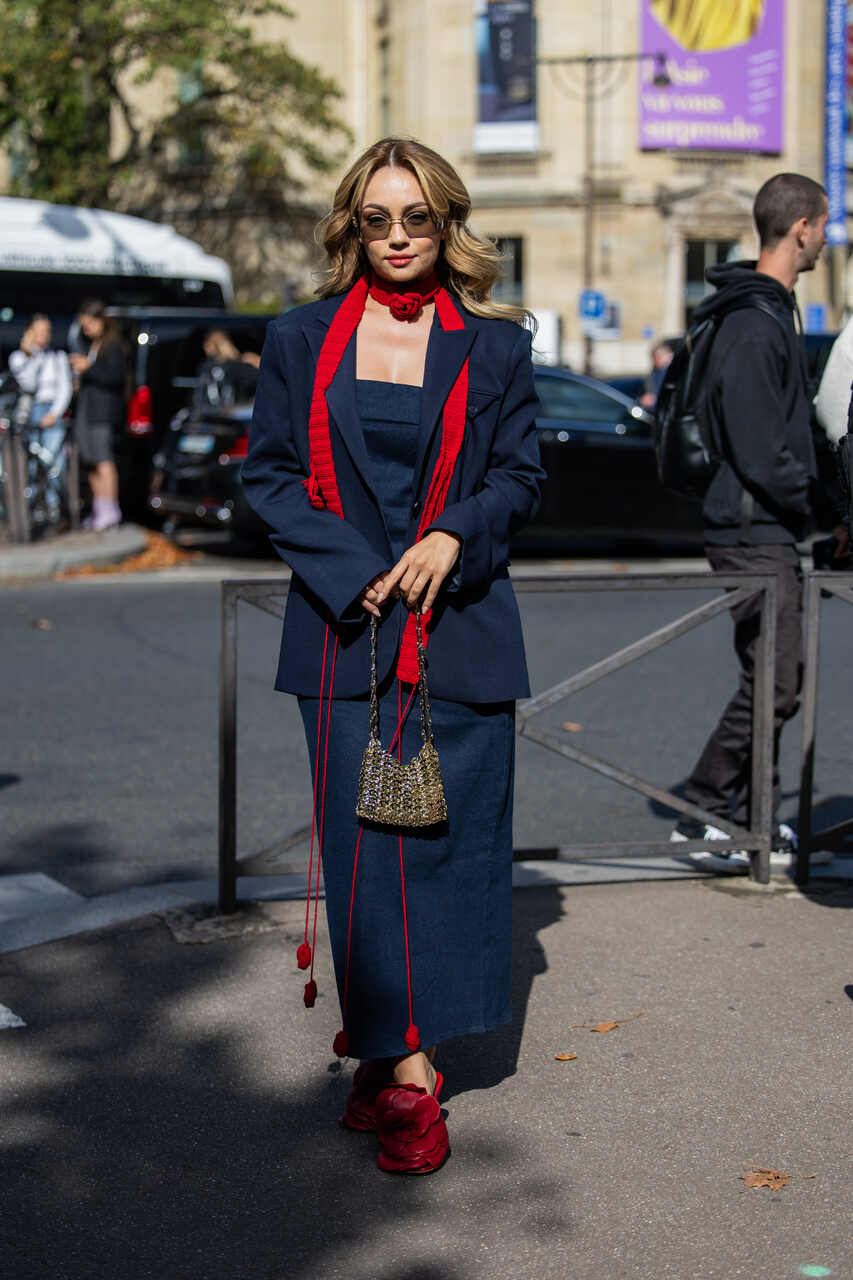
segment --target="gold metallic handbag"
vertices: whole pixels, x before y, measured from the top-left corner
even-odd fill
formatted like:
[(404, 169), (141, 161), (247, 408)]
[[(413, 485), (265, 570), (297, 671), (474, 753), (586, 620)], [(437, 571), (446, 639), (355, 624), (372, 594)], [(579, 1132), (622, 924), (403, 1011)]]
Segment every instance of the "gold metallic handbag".
[(370, 733), (370, 738), (363, 756), (359, 778), (356, 815), (361, 820), (397, 827), (423, 827), (446, 821), (447, 813), (438, 754), (434, 744), (429, 696), (426, 679), (421, 617), (419, 611), (416, 616), (421, 730), (423, 744), (418, 754), (405, 764), (383, 749), (380, 739), (377, 681), (377, 618), (371, 616)]

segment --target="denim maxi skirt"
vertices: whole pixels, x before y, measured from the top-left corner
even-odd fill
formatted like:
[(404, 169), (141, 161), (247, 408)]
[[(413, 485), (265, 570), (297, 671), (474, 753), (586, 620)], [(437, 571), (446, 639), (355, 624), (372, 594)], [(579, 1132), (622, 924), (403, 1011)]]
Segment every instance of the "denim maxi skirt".
[[(439, 754), (448, 813), (447, 824), (403, 831), (402, 842), (412, 986), (412, 1013), (424, 1048), (453, 1036), (489, 1030), (510, 1021), (512, 822), (515, 735), (513, 702), (472, 705), (433, 699), (431, 703), (435, 744)], [(346, 1018), (350, 1056), (365, 1059), (405, 1054), (409, 1012), (398, 831), (365, 823), (361, 841), (354, 899)], [(323, 859), (327, 917), (339, 995), (343, 1002), (353, 865), (360, 825), (355, 815), (359, 769), (369, 734), (368, 699), (331, 699)], [(398, 686), (395, 679), (379, 699), (382, 743), (388, 749), (397, 726)], [(320, 699), (303, 697), (299, 699), (314, 776)], [(411, 759), (422, 746), (416, 693), (402, 732), (402, 759)], [(404, 708), (410, 688), (402, 686)]]
[[(404, 831), (402, 841), (412, 987), (412, 1013), (424, 1049), (451, 1036), (490, 1030), (510, 1020), (512, 821), (515, 734), (514, 703), (468, 704), (432, 699), (434, 741), (439, 755), (448, 814), (446, 825)], [(353, 912), (346, 1022), (351, 1057), (390, 1057), (408, 1052), (403, 1038), (410, 1022), (398, 831), (365, 824), (360, 846)], [(339, 995), (343, 1002), (353, 867), (360, 826), (355, 814), (360, 764), (369, 736), (369, 700), (332, 698), (323, 851), (326, 908)], [(413, 386), (358, 379), (355, 397), (376, 490), (395, 559), (402, 554), (407, 536), (421, 407), (421, 389)], [(380, 729), (384, 746), (389, 749), (398, 723), (398, 683), (390, 679), (380, 698)], [(401, 758), (409, 761), (422, 746), (417, 694), (404, 721)], [(319, 698), (299, 698), (314, 776)], [(402, 707), (406, 707), (410, 686), (402, 686)]]

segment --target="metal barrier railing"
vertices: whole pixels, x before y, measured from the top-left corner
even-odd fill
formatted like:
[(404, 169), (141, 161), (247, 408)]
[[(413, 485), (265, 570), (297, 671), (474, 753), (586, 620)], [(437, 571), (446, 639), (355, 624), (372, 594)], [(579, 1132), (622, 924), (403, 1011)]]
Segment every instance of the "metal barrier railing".
[[(723, 593), (639, 640), (517, 706), (517, 733), (572, 761), (691, 818), (716, 825), (720, 819), (657, 785), (573, 746), (551, 730), (535, 724), (537, 718), (560, 701), (619, 670), (756, 594), (760, 596), (760, 631), (756, 656), (755, 698), (753, 703), (752, 810), (749, 829), (729, 824), (732, 838), (713, 842), (716, 850), (745, 849), (751, 853), (751, 876), (760, 883), (769, 883), (769, 860), (773, 828), (772, 796), (776, 608), (776, 578), (772, 575), (731, 574), (618, 575), (596, 576), (566, 573), (513, 579), (514, 588), (518, 593), (709, 590)], [(276, 866), (264, 867), (264, 853), (237, 859), (237, 611), (240, 600), (281, 619), (289, 586), (286, 579), (222, 582), (220, 690), (219, 841), (219, 907), (224, 912), (235, 911), (237, 874), (276, 874)], [(708, 847), (699, 839), (682, 841), (674, 848), (670, 842), (622, 842), (560, 849), (560, 860), (688, 854)]]
[(849, 819), (818, 831), (813, 830), (814, 777), (820, 642), (821, 598), (827, 595), (853, 606), (853, 574), (834, 571), (812, 571), (807, 578), (805, 609), (806, 631), (802, 704), (803, 724), (798, 823), (798, 849), (795, 870), (795, 880), (800, 886), (808, 882), (810, 853), (821, 849), (836, 850), (848, 848), (843, 838), (853, 831), (853, 819)]

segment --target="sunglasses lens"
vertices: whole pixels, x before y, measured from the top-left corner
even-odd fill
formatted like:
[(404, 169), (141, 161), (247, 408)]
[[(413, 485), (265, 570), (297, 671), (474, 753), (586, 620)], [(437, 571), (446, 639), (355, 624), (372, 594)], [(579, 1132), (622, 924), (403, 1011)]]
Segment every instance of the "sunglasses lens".
[(404, 225), (407, 232), (411, 237), (419, 236), (428, 236), (436, 233), (437, 228), (434, 220), (427, 210), (418, 210), (409, 214), (404, 220)]
[(387, 239), (391, 233), (394, 226), (400, 224), (408, 238), (426, 237), (435, 234), (437, 230), (436, 223), (429, 211), (425, 209), (412, 211), (399, 220), (392, 220), (386, 215), (375, 213), (361, 214), (360, 229), (364, 238), (369, 241)]

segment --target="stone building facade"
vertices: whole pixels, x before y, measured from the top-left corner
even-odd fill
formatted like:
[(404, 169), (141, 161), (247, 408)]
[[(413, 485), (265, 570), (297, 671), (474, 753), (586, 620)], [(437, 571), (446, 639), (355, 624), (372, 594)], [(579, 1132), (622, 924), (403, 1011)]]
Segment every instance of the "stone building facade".
[[(681, 332), (704, 288), (701, 276), (709, 263), (756, 252), (750, 207), (756, 190), (772, 173), (790, 169), (821, 179), (823, 160), (823, 0), (785, 0), (784, 129), (781, 153), (767, 155), (720, 151), (639, 150), (637, 62), (597, 63), (591, 73), (592, 95), (585, 94), (584, 67), (540, 64), (537, 69), (537, 139), (525, 150), (477, 150), (477, 58), (474, 14), (491, 0), (316, 0), (300, 5), (298, 17), (281, 25), (294, 51), (336, 77), (347, 95), (343, 111), (354, 133), (352, 153), (388, 132), (416, 137), (444, 154), (457, 168), (472, 193), (476, 229), (499, 240), (507, 255), (504, 290), (541, 314), (560, 317), (560, 358), (579, 368), (584, 354), (577, 301), (584, 281), (615, 303), (613, 322), (592, 345), (595, 371), (606, 374), (645, 369), (651, 337)], [(598, 0), (594, 6), (571, 0), (534, 0), (537, 58), (636, 54), (641, 47), (639, 0)], [(817, 270), (799, 281), (800, 304), (823, 303), (828, 324), (838, 324), (844, 308), (844, 248), (826, 250)], [(592, 167), (587, 169), (586, 110), (592, 98)], [(591, 219), (591, 234), (585, 242), (585, 218)], [(328, 199), (328, 191), (317, 191), (318, 204)]]

